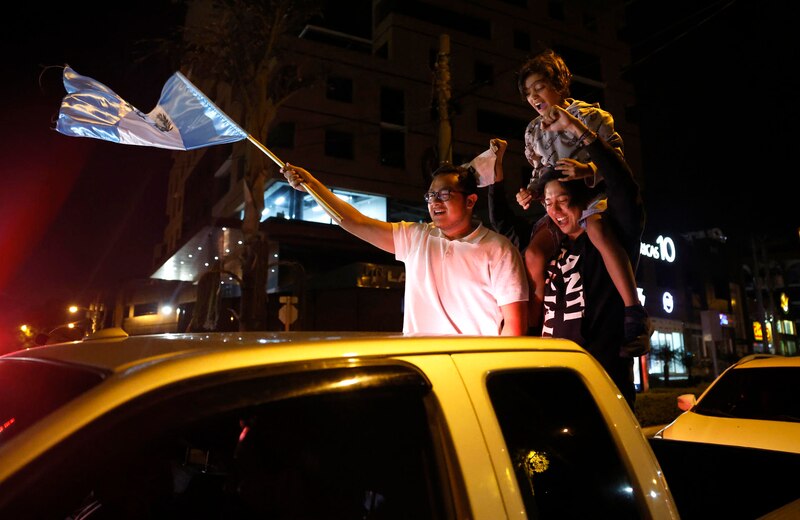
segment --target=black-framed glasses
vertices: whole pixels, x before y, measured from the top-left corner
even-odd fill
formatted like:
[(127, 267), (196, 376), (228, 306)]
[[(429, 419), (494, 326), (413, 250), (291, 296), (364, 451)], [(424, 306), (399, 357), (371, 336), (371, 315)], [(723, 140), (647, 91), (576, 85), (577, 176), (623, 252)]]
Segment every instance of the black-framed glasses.
[(451, 193), (466, 193), (463, 191), (450, 189), (448, 188), (444, 188), (438, 191), (430, 191), (425, 193), (423, 197), (426, 202), (430, 203), (437, 199), (443, 202), (448, 201), (451, 197)]

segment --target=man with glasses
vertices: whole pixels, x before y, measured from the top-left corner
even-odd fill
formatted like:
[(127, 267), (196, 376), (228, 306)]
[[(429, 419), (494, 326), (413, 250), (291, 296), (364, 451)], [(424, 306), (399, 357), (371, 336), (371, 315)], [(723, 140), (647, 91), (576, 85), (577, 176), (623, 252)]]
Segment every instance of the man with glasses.
[(473, 212), (478, 198), (476, 180), (472, 171), (460, 166), (445, 165), (436, 170), (428, 192), (424, 194), (432, 221), (428, 224), (409, 222), (389, 223), (367, 217), (339, 198), (303, 168), (286, 164), (281, 171), (293, 188), (304, 191), (303, 184), (307, 184), (321, 199), (342, 217), (339, 223), (346, 231), (385, 251), (392, 253), (405, 264), (406, 272), (404, 326), (402, 331), (407, 334), (524, 335), (527, 330), (528, 284), (521, 255), (516, 247), (506, 238), (473, 219)]

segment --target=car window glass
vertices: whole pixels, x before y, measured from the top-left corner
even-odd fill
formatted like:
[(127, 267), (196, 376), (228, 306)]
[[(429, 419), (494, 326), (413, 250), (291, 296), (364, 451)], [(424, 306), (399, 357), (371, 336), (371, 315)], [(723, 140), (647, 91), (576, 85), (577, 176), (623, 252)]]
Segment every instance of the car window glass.
[(0, 446), (21, 433), (36, 421), (75, 397), (103, 381), (102, 374), (82, 369), (74, 366), (33, 360), (8, 359), (0, 361)]
[[(137, 412), (116, 423), (88, 448), (86, 439), (81, 440), (81, 448), (55, 472), (54, 480), (63, 481), (65, 475), (80, 473), (83, 483), (63, 501), (66, 510), (56, 511), (60, 518), (87, 519), (167, 518), (374, 519), (447, 518), (440, 463), (428, 424), (427, 388), (405, 382), (396, 386), (379, 384), (360, 389), (343, 369), (340, 380), (354, 386), (354, 391), (342, 391), (343, 383), (331, 392), (306, 392), (301, 386), (304, 373), (222, 385), (203, 383), (202, 389), (167, 400), (153, 395), (133, 406)], [(264, 396), (283, 396), (264, 402)], [(93, 469), (83, 471), (91, 458)], [(318, 380), (306, 388), (321, 386)], [(380, 375), (382, 381), (392, 376)]]
[(729, 370), (720, 378), (695, 407), (694, 412), (703, 415), (710, 415), (737, 418), (800, 422), (800, 401), (797, 397), (800, 393), (800, 370), (792, 367), (772, 367), (770, 368), (741, 368)]
[(580, 377), (570, 370), (533, 370), (494, 373), (488, 377), (487, 386), (515, 471), (517, 481), (529, 518), (609, 518), (622, 519), (639, 517), (632, 487), (626, 470), (599, 410)]

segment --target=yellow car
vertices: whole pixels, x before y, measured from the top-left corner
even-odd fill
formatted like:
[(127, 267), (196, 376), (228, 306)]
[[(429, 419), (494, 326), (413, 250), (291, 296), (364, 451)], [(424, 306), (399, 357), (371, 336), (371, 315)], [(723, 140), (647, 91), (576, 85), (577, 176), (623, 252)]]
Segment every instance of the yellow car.
[(568, 341), (521, 337), (416, 337), (355, 333), (231, 333), (130, 336), (112, 328), (86, 340), (27, 349), (0, 357), (0, 517), (86, 520), (140, 518), (399, 519), (678, 518), (676, 506), (653, 453), (630, 409), (600, 365), (580, 347)]
[(685, 411), (671, 423), (655, 434), (656, 438), (746, 447), (800, 454), (800, 357), (789, 357), (760, 354), (755, 354), (743, 358), (724, 371), (705, 391), (698, 400), (690, 393), (678, 397), (678, 407)]

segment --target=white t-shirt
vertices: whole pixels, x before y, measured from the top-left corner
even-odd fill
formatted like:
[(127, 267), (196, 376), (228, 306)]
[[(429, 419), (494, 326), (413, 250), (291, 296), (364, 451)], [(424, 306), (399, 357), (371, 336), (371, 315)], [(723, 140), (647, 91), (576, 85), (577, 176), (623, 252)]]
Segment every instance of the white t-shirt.
[(521, 254), (508, 239), (480, 224), (474, 231), (464, 238), (453, 240), (446, 238), (442, 232), (432, 224), (397, 222), (392, 224), (396, 259), (405, 263), (406, 274), (403, 334), (439, 334), (500, 335), (503, 319), (500, 306), (528, 300), (528, 285)]

